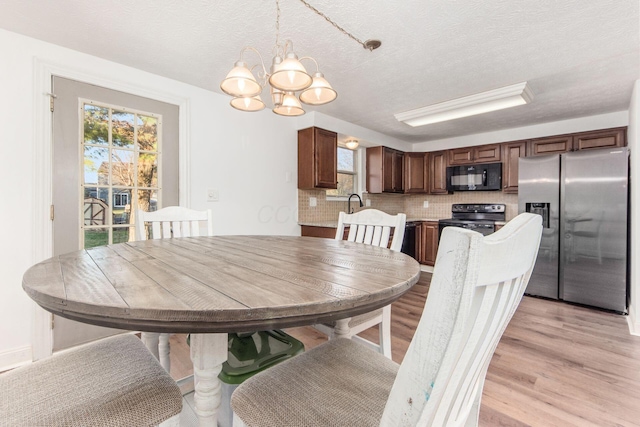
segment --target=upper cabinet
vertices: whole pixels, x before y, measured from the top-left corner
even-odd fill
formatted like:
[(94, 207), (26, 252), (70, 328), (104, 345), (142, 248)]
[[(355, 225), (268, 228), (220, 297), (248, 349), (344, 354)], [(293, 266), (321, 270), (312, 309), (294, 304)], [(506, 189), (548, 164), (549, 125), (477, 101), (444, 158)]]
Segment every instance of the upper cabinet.
[(450, 166), (461, 165), (466, 165), (476, 163), (492, 163), (501, 161), (501, 144), (491, 144), (482, 146), (466, 147), (448, 150), (448, 162)]
[(428, 181), (429, 173), (429, 165), (428, 161), (429, 157), (428, 153), (415, 153), (404, 153), (404, 193), (428, 193), (429, 189)]
[(298, 131), (298, 189), (337, 189), (337, 133), (319, 128), (315, 127), (303, 129)]
[(528, 155), (532, 156), (539, 155), (562, 153), (572, 151), (572, 135), (564, 135), (560, 136), (557, 136), (533, 139), (529, 141)]
[(518, 179), (519, 157), (525, 157), (526, 153), (526, 141), (517, 141), (515, 142), (510, 142), (502, 144), (502, 150), (503, 168), (502, 172), (503, 190), (506, 193), (518, 193)]
[(575, 134), (573, 136), (573, 150), (584, 150), (600, 148), (607, 148), (622, 147), (626, 145), (625, 137), (626, 133), (626, 128), (615, 128), (598, 131), (594, 131)]
[(577, 133), (566, 135), (534, 139), (529, 141), (528, 155), (539, 155), (561, 153), (572, 151), (606, 148), (622, 147), (626, 145), (626, 129), (624, 127)]
[(404, 153), (400, 151), (386, 147), (379, 146), (377, 147), (369, 147), (366, 151), (366, 162), (367, 166), (366, 183), (368, 193), (380, 193), (384, 192), (403, 193), (404, 159)]
[(447, 185), (447, 175), (446, 170), (448, 165), (447, 162), (447, 151), (429, 152), (429, 194), (448, 194)]

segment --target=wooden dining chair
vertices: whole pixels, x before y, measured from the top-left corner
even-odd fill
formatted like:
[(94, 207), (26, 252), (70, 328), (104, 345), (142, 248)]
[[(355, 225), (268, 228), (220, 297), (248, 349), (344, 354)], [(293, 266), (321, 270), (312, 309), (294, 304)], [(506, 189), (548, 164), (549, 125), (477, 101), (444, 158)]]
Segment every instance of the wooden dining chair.
[[(366, 209), (353, 214), (340, 212), (335, 239), (342, 240), (345, 233), (345, 228), (349, 228), (347, 239), (348, 241), (389, 248), (397, 252), (401, 250), (404, 237), (404, 232), (406, 221), (406, 215), (402, 213), (391, 215), (376, 209)], [(346, 336), (379, 351), (391, 360), (391, 333), (390, 329), (391, 317), (391, 305), (383, 308), (351, 318), (348, 323), (349, 331)], [(379, 344), (374, 343), (359, 336), (357, 334), (376, 325), (379, 325)], [(334, 338), (337, 325), (336, 321), (328, 323), (313, 325), (316, 329), (327, 335), (330, 340)]]
[(402, 364), (398, 365), (384, 357), (344, 338), (330, 341), (249, 379), (237, 389), (232, 397), (232, 407), (236, 415), (233, 426), (317, 426), (340, 425), (377, 426), (476, 426), (486, 373), (494, 351), (524, 292), (534, 266), (542, 230), (540, 215), (525, 213), (515, 218), (494, 234), (487, 236), (463, 228), (449, 227), (443, 231), (427, 300), (419, 324)]
[[(201, 231), (201, 225), (205, 226), (205, 236), (213, 236), (213, 226), (211, 210), (199, 211), (177, 206), (173, 206), (150, 212), (137, 210), (135, 219), (136, 235), (136, 240), (160, 239), (178, 237), (193, 237), (203, 235)], [(170, 346), (169, 342), (170, 334), (166, 333), (158, 333), (142, 332), (142, 340), (166, 370), (170, 373)]]

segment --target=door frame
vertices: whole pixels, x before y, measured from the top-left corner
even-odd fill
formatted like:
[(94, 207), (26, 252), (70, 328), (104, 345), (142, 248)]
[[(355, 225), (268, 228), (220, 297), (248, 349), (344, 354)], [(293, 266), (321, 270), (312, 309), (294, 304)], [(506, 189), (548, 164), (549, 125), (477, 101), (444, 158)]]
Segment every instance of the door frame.
[[(190, 146), (190, 98), (170, 92), (161, 91), (150, 87), (134, 85), (121, 79), (114, 79), (107, 75), (96, 72), (88, 72), (78, 68), (34, 57), (34, 124), (33, 151), (32, 155), (34, 175), (32, 223), (32, 262), (36, 263), (53, 256), (53, 223), (50, 217), (50, 207), (52, 203), (52, 150), (53, 146), (52, 115), (50, 108), (50, 98), (52, 91), (52, 77), (57, 76), (172, 104), (179, 106), (179, 134), (178, 141), (179, 163), (178, 167), (179, 185), (179, 205), (190, 207), (190, 195), (188, 190), (190, 186), (189, 160)], [(32, 329), (32, 357), (34, 361), (50, 356), (52, 352), (53, 341), (52, 322), (53, 315), (33, 302)]]

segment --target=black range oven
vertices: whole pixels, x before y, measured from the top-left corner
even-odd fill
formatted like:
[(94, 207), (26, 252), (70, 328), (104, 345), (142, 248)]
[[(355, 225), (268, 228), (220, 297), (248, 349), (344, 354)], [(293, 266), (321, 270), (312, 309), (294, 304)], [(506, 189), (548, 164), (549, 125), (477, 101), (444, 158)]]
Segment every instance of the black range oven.
[(495, 221), (505, 221), (505, 215), (506, 205), (502, 204), (454, 204), (452, 207), (452, 218), (439, 220), (439, 237), (444, 228), (450, 226), (470, 229), (479, 232), (484, 235), (492, 234), (495, 230)]

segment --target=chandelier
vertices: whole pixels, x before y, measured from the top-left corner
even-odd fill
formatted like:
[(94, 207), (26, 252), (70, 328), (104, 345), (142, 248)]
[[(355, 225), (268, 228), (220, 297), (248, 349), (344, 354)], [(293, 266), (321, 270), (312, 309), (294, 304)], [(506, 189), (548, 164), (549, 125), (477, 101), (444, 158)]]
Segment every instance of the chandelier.
[[(337, 93), (319, 70), (317, 61), (311, 57), (306, 56), (299, 59), (293, 50), (293, 43), (289, 40), (282, 44), (279, 37), (280, 17), (279, 0), (276, 0), (277, 15), (276, 20), (276, 41), (272, 50), (273, 56), (271, 66), (268, 72), (260, 52), (252, 47), (244, 47), (241, 51), (239, 59), (220, 85), (222, 91), (233, 97), (230, 103), (232, 107), (242, 111), (254, 112), (264, 109), (265, 105), (260, 96), (268, 82), (274, 113), (285, 116), (298, 116), (305, 113), (301, 103), (309, 105), (324, 105), (336, 99)], [(304, 0), (299, 0), (307, 7), (326, 20), (343, 33), (371, 51), (377, 48), (382, 44), (379, 40), (369, 40), (362, 42), (342, 28)], [(260, 62), (250, 67), (248, 63), (243, 60), (243, 55), (248, 51), (256, 52)], [(302, 61), (311, 61), (315, 66), (315, 72), (311, 76), (302, 64)], [(257, 67), (256, 77), (252, 72)]]

